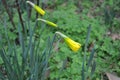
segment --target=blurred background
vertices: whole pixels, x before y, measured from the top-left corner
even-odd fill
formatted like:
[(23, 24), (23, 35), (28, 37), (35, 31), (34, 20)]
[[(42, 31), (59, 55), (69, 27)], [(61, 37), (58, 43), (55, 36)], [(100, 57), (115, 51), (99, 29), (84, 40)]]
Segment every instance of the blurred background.
[[(24, 34), (24, 30), (29, 33), (29, 27), (27, 26), (33, 27), (37, 18), (41, 18), (52, 21), (58, 25), (58, 28), (53, 28), (46, 24), (38, 21), (37, 28), (34, 35), (37, 38), (34, 40), (38, 41), (37, 37), (41, 34), (40, 32), (42, 32), (41, 42), (41, 50), (44, 50), (45, 45), (47, 37), (50, 36), (54, 36), (55, 31), (59, 31), (65, 34), (74, 40), (80, 43), (82, 46), (78, 52), (76, 53), (72, 52), (60, 37), (57, 37), (57, 40), (53, 43), (53, 47), (50, 58), (48, 61), (48, 65), (47, 66), (49, 67), (46, 73), (46, 80), (56, 80), (59, 76), (61, 80), (79, 80), (81, 79), (81, 75), (82, 65), (84, 53), (84, 49), (86, 41), (87, 28), (90, 24), (91, 26), (90, 38), (89, 40), (86, 52), (87, 61), (95, 42), (95, 46), (94, 53), (95, 51), (94, 60), (95, 64), (93, 64), (95, 68), (95, 70), (93, 74), (92, 80), (108, 80), (106, 73), (111, 73), (117, 76), (120, 76), (120, 0), (29, 0), (32, 2), (41, 7), (46, 12), (44, 16), (39, 15), (30, 5), (26, 4), (26, 0), (0, 0), (0, 48), (1, 48), (3, 44), (4, 46), (7, 50), (7, 40), (5, 37), (6, 33), (4, 29), (4, 26), (6, 26), (7, 31), (10, 43), (15, 42), (18, 48), (15, 49), (19, 52), (16, 54), (19, 54), (20, 48), (19, 44), (20, 45), (17, 29), (18, 25), (20, 24)], [(4, 72), (3, 64), (4, 64), (2, 59), (0, 59), (0, 69), (3, 74)], [(44, 29), (42, 30), (41, 28), (43, 25)], [(62, 68), (62, 67), (64, 62), (64, 67)], [(19, 62), (19, 58), (20, 54), (18, 57)], [(63, 72), (59, 71), (62, 69), (62, 71)], [(21, 62), (21, 57), (20, 60)], [(88, 79), (89, 80), (89, 76)]]

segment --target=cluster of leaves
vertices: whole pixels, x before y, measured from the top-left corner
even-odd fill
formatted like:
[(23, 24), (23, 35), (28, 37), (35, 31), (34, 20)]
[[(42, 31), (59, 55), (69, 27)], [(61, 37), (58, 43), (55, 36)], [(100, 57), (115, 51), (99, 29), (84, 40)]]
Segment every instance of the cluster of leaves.
[[(45, 41), (44, 39), (44, 43), (42, 42), (41, 44), (41, 37), (43, 30), (44, 26), (43, 25), (39, 25), (43, 28), (40, 28), (39, 32), (37, 35), (35, 34), (38, 26), (36, 25), (38, 24), (37, 21), (35, 22), (30, 23), (29, 20), (27, 11), (26, 9), (26, 13), (22, 16), (24, 16), (24, 20), (27, 20), (24, 22), (25, 28), (25, 32), (23, 32), (23, 29), (20, 23), (18, 16), (18, 14), (13, 14), (15, 15), (13, 18), (16, 28), (17, 29), (13, 29), (12, 25), (11, 24), (8, 20), (9, 20), (9, 15), (8, 17), (5, 13), (4, 16), (5, 16), (3, 22), (5, 23), (1, 23), (0, 28), (1, 33), (0, 36), (0, 79), (3, 80), (31, 80), (44, 80), (46, 76), (46, 72), (48, 65), (48, 61), (50, 57), (53, 43), (55, 38), (55, 36), (51, 39), (48, 35)], [(43, 45), (45, 46), (42, 46)]]
[[(89, 52), (93, 42), (96, 41), (96, 51), (97, 55), (95, 56), (97, 61), (97, 67), (96, 72), (94, 76), (94, 79), (99, 79), (101, 78), (100, 74), (106, 72), (112, 72), (114, 71), (118, 73), (119, 75), (119, 66), (118, 62), (119, 58), (119, 50), (120, 46), (116, 44), (119, 44), (119, 40), (117, 40), (113, 41), (108, 35), (106, 35), (107, 32), (105, 31), (109, 31), (109, 28), (111, 29), (111, 27), (108, 28), (108, 25), (110, 24), (103, 24), (105, 23), (103, 15), (106, 16), (104, 13), (105, 5), (106, 7), (107, 3), (113, 5), (111, 4), (113, 0), (112, 0), (110, 1), (101, 2), (102, 4), (101, 6), (100, 3), (95, 1), (93, 3), (88, 1), (88, 2), (85, 1), (81, 2), (81, 4), (83, 8), (82, 12), (77, 12), (78, 9), (81, 9), (77, 6), (76, 5), (76, 4), (73, 0), (73, 3), (69, 2), (66, 2), (62, 4), (58, 5), (54, 11), (50, 11), (50, 15), (49, 19), (51, 19), (59, 25), (59, 29), (64, 33), (71, 37), (75, 40), (83, 44), (85, 44), (86, 35), (85, 34), (87, 33), (86, 28), (89, 25), (87, 24), (91, 24), (92, 26), (91, 36), (87, 53), (88, 55), (86, 56), (90, 56)], [(60, 41), (56, 43), (57, 45), (59, 44), (59, 45), (58, 49), (54, 52), (54, 55), (50, 62), (53, 67), (51, 67), (51, 69), (53, 73), (51, 73), (51, 79), (53, 79), (59, 76), (59, 71), (57, 70), (61, 68), (63, 63), (61, 63), (68, 58), (68, 62), (66, 63), (67, 67), (61, 75), (61, 78), (64, 79), (70, 79), (68, 78), (76, 79), (76, 80), (80, 78), (80, 71), (79, 66), (82, 65), (82, 57), (84, 53), (83, 51), (84, 45), (82, 45), (81, 54), (75, 54), (77, 55), (71, 54), (72, 52), (67, 49), (65, 44), (60, 44), (58, 43), (62, 43), (64, 42)], [(114, 18), (113, 23), (114, 26), (118, 26), (117, 27), (113, 27), (112, 30), (116, 29), (119, 25), (118, 20), (120, 19), (118, 18)], [(95, 7), (95, 9), (90, 9), (93, 8), (94, 8), (94, 3), (98, 3), (97, 4)], [(113, 8), (118, 7), (117, 4)], [(95, 12), (91, 12), (90, 10), (95, 10), (93, 11)], [(112, 61), (112, 63), (107, 63), (110, 61)], [(105, 17), (109, 20), (111, 20), (107, 18), (109, 17)], [(114, 65), (112, 68), (111, 65)], [(76, 68), (75, 70), (72, 68)], [(105, 63), (105, 64), (103, 63), (104, 61)], [(109, 15), (108, 13), (107, 15)], [(61, 61), (62, 59), (63, 61)], [(56, 66), (57, 65), (59, 66)]]
[[(86, 30), (88, 25), (90, 24), (92, 25), (91, 38), (90, 42), (91, 42), (96, 39), (101, 39), (101, 37), (103, 34), (104, 28), (101, 28), (100, 25), (101, 27), (100, 23), (93, 18), (90, 18), (88, 17), (84, 14), (79, 15), (77, 12), (74, 12), (78, 9), (77, 8), (76, 6), (72, 4), (70, 6), (67, 2), (66, 4), (58, 6), (56, 10), (52, 12), (50, 17), (49, 18), (51, 19), (59, 25), (59, 30), (62, 30), (60, 31), (66, 34), (70, 37), (71, 37), (75, 40), (81, 43), (82, 45), (82, 49), (79, 51), (81, 51), (80, 53), (82, 54), (71, 54), (73, 53), (69, 50), (68, 49), (65, 44), (60, 44), (57, 50), (58, 51), (55, 51), (52, 59), (50, 60), (52, 73), (50, 75), (52, 76), (49, 78), (53, 79), (58, 77), (59, 76), (61, 77), (61, 79), (81, 79), (81, 73), (80, 73), (82, 68), (80, 68), (80, 66), (82, 67), (82, 60), (83, 62), (82, 58), (84, 53), (84, 46), (86, 46), (82, 44), (85, 44), (86, 35), (84, 34), (87, 34), (87, 30)], [(66, 69), (65, 68), (61, 75), (61, 76), (59, 74), (59, 68), (60, 70), (63, 64), (63, 60), (64, 62), (67, 58)], [(56, 43), (58, 45), (60, 43), (64, 43), (60, 41)], [(90, 52), (86, 53), (88, 54), (87, 57), (90, 55)], [(100, 28), (99, 30), (97, 29), (99, 26)]]

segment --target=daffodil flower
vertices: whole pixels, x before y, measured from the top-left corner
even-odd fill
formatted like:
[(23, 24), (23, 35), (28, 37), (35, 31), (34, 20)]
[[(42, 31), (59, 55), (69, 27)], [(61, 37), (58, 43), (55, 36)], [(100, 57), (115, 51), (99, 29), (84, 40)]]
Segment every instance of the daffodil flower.
[(70, 48), (72, 51), (76, 52), (80, 49), (81, 45), (80, 43), (76, 42), (70, 38), (60, 32), (57, 31), (56, 34), (58, 34), (62, 37), (63, 37), (66, 43)]
[(39, 20), (46, 23), (47, 24), (54, 27), (58, 27), (56, 26), (58, 25), (50, 21), (39, 18), (36, 20)]
[(38, 6), (33, 3), (29, 1), (26, 1), (26, 3), (29, 3), (37, 12), (43, 16), (45, 13), (45, 11)]

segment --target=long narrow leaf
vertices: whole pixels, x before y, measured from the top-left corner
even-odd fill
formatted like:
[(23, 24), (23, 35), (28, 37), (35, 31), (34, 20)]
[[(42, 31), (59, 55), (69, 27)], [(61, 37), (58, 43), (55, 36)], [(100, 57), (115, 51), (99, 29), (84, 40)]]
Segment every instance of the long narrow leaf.
[(18, 27), (19, 39), (22, 50), (22, 70), (23, 70), (21, 74), (22, 78), (23, 79), (25, 67), (26, 63), (26, 59), (25, 48), (24, 40), (22, 39), (24, 39), (22, 34), (20, 24), (18, 24)]
[(21, 72), (21, 67), (19, 63), (18, 57), (19, 53), (18, 55), (16, 49), (16, 44), (14, 42), (14, 50), (13, 48), (14, 52), (14, 60), (17, 70), (17, 74), (18, 72), (17, 76), (18, 80), (22, 80), (22, 76), (23, 77), (21, 74), (22, 70)]
[(0, 52), (2, 54), (0, 54), (5, 66), (5, 70), (7, 73), (8, 79), (12, 79), (11, 80), (14, 78), (12, 76), (13, 72), (12, 65), (9, 61), (6, 55), (6, 53), (4, 49), (0, 50)]
[(88, 61), (87, 70), (88, 70), (92, 62), (95, 52), (94, 48), (95, 50), (94, 46), (93, 48)]
[(96, 62), (94, 60), (93, 63), (91, 67), (92, 67), (90, 76), (92, 77), (93, 73), (94, 74), (96, 67)]
[(84, 55), (82, 67), (82, 73), (81, 71), (82, 75), (82, 80), (85, 80), (86, 76), (85, 75), (85, 71), (86, 67), (85, 69), (86, 65), (85, 67), (86, 61), (86, 54), (88, 43), (90, 36), (91, 29), (91, 25), (88, 26), (88, 27), (86, 39), (84, 50)]
[(85, 72), (84, 61), (82, 64), (82, 69), (81, 74), (82, 80), (85, 80)]

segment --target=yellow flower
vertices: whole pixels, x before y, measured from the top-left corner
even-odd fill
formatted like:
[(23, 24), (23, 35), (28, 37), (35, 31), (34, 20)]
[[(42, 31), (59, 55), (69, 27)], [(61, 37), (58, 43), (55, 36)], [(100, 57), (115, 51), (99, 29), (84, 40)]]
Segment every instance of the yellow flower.
[(63, 37), (68, 46), (72, 49), (72, 51), (76, 52), (81, 48), (81, 44), (77, 42), (76, 42), (70, 38), (60, 32), (55, 32), (58, 34), (62, 37)]
[(81, 46), (81, 44), (79, 44), (79, 43), (74, 41), (68, 37), (67, 37), (65, 38), (64, 38), (69, 47), (75, 52), (78, 51)]
[(42, 19), (38, 18), (37, 20), (39, 20), (46, 23), (47, 24), (54, 27), (57, 27), (57, 24), (54, 23), (47, 20)]
[(25, 1), (28, 3), (40, 14), (43, 16), (45, 13), (45, 11), (38, 6), (33, 3), (29, 1)]

